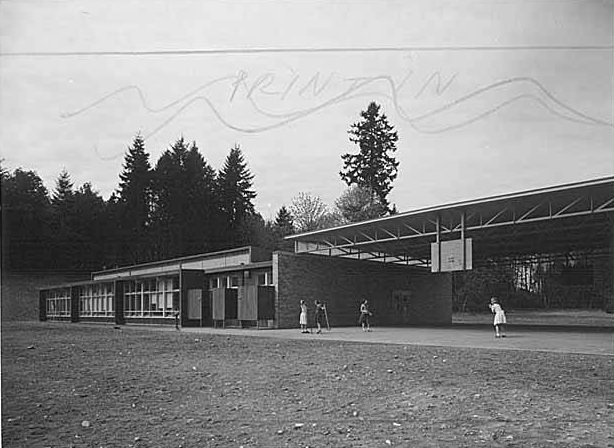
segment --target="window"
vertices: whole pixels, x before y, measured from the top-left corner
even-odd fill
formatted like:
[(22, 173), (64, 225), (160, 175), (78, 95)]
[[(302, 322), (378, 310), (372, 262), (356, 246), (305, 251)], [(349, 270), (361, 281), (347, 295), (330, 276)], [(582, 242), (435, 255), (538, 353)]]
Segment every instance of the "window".
[(229, 277), (230, 281), (230, 287), (233, 288), (238, 288), (240, 285), (240, 280), (238, 275), (233, 275)]
[(83, 286), (79, 288), (79, 315), (84, 317), (93, 316), (110, 316), (114, 315), (114, 291), (113, 284), (108, 283), (106, 284), (96, 284)]
[(209, 283), (209, 287), (210, 289), (214, 289), (218, 288), (218, 278), (216, 277), (212, 277), (214, 278), (210, 278)]
[(257, 285), (271, 285), (273, 284), (272, 277), (272, 271), (268, 270), (270, 271), (260, 272), (257, 275)]
[(71, 314), (71, 299), (70, 288), (62, 288), (60, 289), (51, 290), (46, 292), (46, 312), (47, 317), (69, 317)]
[(174, 304), (179, 304), (179, 280), (177, 275), (170, 277), (162, 277), (128, 281), (124, 285), (123, 299), (124, 307), (124, 315), (127, 317), (154, 317), (173, 318), (173, 314)]

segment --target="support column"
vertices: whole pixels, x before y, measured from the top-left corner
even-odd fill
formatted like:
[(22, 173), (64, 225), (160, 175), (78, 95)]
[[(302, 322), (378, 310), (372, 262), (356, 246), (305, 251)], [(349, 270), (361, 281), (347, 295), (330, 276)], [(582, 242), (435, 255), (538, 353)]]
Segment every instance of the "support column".
[(437, 215), (436, 222), (436, 235), (437, 257), (437, 266), (435, 272), (441, 272), (441, 232), (440, 217), (441, 216)]
[(462, 259), (462, 270), (465, 271), (466, 269), (466, 248), (465, 227), (465, 214), (464, 210), (461, 214), (461, 231)]

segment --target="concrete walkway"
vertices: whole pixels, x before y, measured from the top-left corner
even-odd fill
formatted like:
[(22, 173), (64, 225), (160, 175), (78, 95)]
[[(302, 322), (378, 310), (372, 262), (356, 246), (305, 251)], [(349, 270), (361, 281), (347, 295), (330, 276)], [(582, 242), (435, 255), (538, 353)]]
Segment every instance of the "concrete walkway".
[(414, 327), (402, 328), (378, 327), (369, 332), (364, 332), (358, 327), (344, 327), (325, 330), (320, 334), (302, 334), (298, 329), (270, 330), (240, 329), (184, 328), (180, 331), (187, 333), (202, 334), (231, 335), (285, 339), (328, 340), (347, 341), (365, 343), (373, 343), (436, 346), (459, 347), (510, 350), (522, 350), (614, 356), (614, 332), (574, 331), (549, 330), (545, 329), (509, 328), (506, 338), (495, 338), (492, 328), (465, 328), (454, 326), (439, 328), (418, 328)]

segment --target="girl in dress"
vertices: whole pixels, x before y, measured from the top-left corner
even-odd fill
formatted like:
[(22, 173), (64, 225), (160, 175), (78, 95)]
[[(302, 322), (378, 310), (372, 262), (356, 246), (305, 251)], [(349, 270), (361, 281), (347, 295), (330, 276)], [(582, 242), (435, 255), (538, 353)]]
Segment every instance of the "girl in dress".
[(505, 332), (506, 318), (505, 313), (498, 301), (497, 297), (492, 297), (490, 303), (489, 307), (491, 311), (494, 315), (494, 319), (495, 337), (497, 338), (501, 337), (505, 337)]
[(300, 310), (299, 323), (301, 328), (301, 332), (304, 333), (308, 333), (307, 326), (307, 307), (304, 300), (300, 300)]

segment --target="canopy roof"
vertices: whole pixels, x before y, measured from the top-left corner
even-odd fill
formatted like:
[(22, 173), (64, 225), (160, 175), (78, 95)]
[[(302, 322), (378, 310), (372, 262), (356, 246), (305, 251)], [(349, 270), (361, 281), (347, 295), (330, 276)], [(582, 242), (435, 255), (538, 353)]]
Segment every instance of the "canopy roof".
[(295, 241), (295, 252), (348, 257), (406, 264), (430, 265), (431, 242), (464, 238), (472, 238), (474, 264), (487, 260), (522, 256), (543, 255), (558, 256), (572, 253), (607, 254), (612, 252), (612, 231), (614, 220), (614, 176), (593, 180), (424, 208), (377, 219), (287, 236), (286, 239)]

